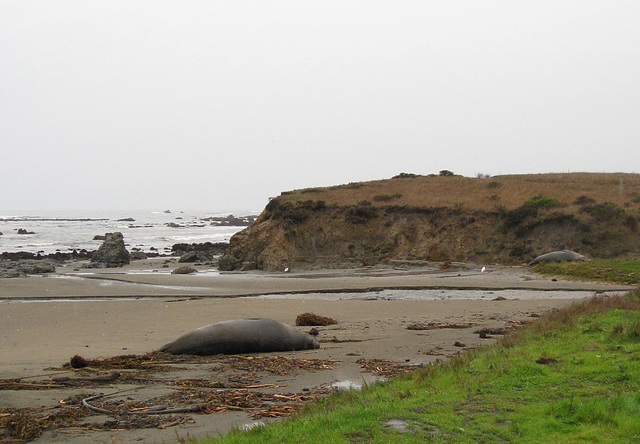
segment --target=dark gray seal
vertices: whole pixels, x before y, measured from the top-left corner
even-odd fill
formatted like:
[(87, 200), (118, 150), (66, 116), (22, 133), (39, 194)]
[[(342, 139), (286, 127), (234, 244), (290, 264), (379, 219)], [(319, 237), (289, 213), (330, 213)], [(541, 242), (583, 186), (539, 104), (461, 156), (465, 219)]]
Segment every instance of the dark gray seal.
[(319, 348), (319, 344), (314, 337), (273, 319), (250, 318), (252, 319), (233, 320), (216, 323), (196, 329), (161, 347), (159, 351), (177, 354), (214, 355), (219, 354), (233, 354), (263, 352), (290, 351)]
[(590, 259), (580, 254), (573, 251), (567, 250), (561, 251), (556, 251), (544, 254), (537, 257), (528, 264), (533, 265), (540, 263), (549, 262), (561, 262), (565, 261), (569, 262), (576, 261), (589, 261)]

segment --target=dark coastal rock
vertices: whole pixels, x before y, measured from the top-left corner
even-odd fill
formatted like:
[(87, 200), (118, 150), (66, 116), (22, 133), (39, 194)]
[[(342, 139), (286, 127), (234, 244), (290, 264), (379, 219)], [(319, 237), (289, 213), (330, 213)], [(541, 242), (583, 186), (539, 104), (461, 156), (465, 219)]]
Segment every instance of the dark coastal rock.
[(123, 234), (119, 232), (113, 233), (106, 233), (106, 239), (97, 251), (91, 256), (91, 267), (100, 267), (113, 268), (122, 266), (130, 263), (130, 256), (125, 247)]
[(26, 274), (42, 274), (51, 273), (56, 271), (56, 267), (52, 262), (35, 260), (28, 260), (26, 261), (20, 261), (18, 264), (18, 268)]
[(4, 252), (0, 254), (0, 258), (7, 260), (17, 261), (21, 260), (30, 259), (37, 259), (37, 258), (36, 254), (29, 252), (22, 251), (18, 252)]
[[(172, 253), (175, 255), (183, 256), (187, 253), (192, 252), (201, 253), (207, 256), (209, 258), (204, 261), (209, 261), (215, 256), (224, 254), (230, 244), (222, 242), (218, 243), (206, 242), (204, 243), (191, 243), (193, 244), (182, 243), (174, 244), (171, 249)], [(187, 260), (181, 260), (181, 262), (190, 262)]]
[(85, 249), (79, 250), (74, 250), (68, 253), (64, 252), (57, 251), (57, 252), (45, 255), (38, 255), (37, 258), (40, 259), (52, 259), (56, 261), (63, 261), (83, 259), (90, 259), (94, 253), (94, 251), (89, 251)]
[(93, 240), (100, 240), (102, 241), (106, 240), (106, 235), (95, 235), (93, 238)]
[(22, 235), (31, 235), (35, 234), (35, 232), (29, 231), (25, 229), (21, 228), (17, 230), (17, 234)]
[(34, 274), (43, 274), (55, 272), (55, 264), (51, 262), (31, 259), (24, 259), (20, 260), (4, 260), (0, 261), (0, 278), (10, 278), (23, 277)]
[(213, 256), (204, 252), (200, 251), (191, 251), (186, 253), (179, 258), (178, 262), (182, 263), (205, 262), (209, 262), (213, 260)]
[(2, 234), (4, 233), (0, 232), (0, 236), (4, 235)]
[(121, 222), (134, 222), (135, 220), (134, 218), (128, 217), (130, 218), (125, 218), (119, 219), (116, 221)]
[(3, 265), (0, 265), (0, 278), (12, 278), (25, 277), (25, 274), (21, 273), (19, 270), (10, 268), (6, 268), (5, 269)]
[[(164, 225), (170, 228), (202, 228), (206, 226), (205, 224), (194, 222), (187, 222), (181, 223), (169, 222)], [(180, 218), (175, 218), (178, 219), (182, 219)]]
[(130, 253), (129, 257), (131, 261), (136, 260), (143, 260), (148, 258), (147, 254), (141, 251), (134, 251)]
[(230, 254), (227, 254), (222, 257), (219, 262), (218, 267), (220, 271), (231, 271), (239, 269), (242, 265), (242, 260)]
[(210, 217), (204, 218), (201, 220), (210, 222), (211, 225), (216, 226), (236, 226), (247, 227), (252, 225), (256, 220), (258, 216), (252, 215), (237, 217), (231, 214), (225, 217)]
[(197, 272), (197, 270), (189, 265), (184, 265), (186, 266), (181, 266), (174, 269), (171, 273), (172, 274), (189, 274)]

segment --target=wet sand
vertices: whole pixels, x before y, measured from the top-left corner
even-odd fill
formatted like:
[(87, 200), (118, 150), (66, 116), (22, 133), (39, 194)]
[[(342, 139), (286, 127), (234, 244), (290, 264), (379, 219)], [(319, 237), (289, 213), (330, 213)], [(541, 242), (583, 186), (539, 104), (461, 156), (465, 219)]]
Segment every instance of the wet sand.
[[(123, 270), (89, 270), (65, 267), (58, 270), (58, 276), (0, 280), (0, 318), (0, 379), (21, 378), (25, 381), (48, 381), (54, 376), (80, 374), (72, 370), (55, 370), (76, 354), (88, 359), (148, 353), (192, 329), (219, 321), (251, 317), (269, 317), (294, 325), (297, 314), (311, 312), (336, 319), (339, 324), (318, 328), (322, 349), (289, 353), (271, 353), (257, 356), (326, 361), (331, 369), (295, 370), (284, 375), (262, 371), (250, 375), (266, 388), (255, 389), (263, 393), (317, 394), (326, 392), (331, 386), (358, 385), (380, 378), (363, 368), (363, 360), (384, 359), (398, 366), (428, 365), (468, 350), (494, 343), (500, 335), (482, 339), (475, 331), (484, 328), (507, 328), (534, 320), (535, 316), (600, 292), (625, 291), (624, 286), (558, 281), (534, 276), (525, 268), (493, 268), (480, 272), (479, 267), (467, 266), (445, 271), (433, 269), (372, 269), (269, 274), (256, 272), (221, 274), (204, 268), (196, 275), (170, 275), (161, 260), (139, 262)], [(0, 409), (58, 405), (60, 400), (78, 392), (107, 394), (130, 388), (121, 398), (131, 402), (181, 390), (174, 381), (191, 379), (212, 380), (240, 372), (229, 367), (228, 361), (214, 359), (206, 363), (177, 365), (168, 372), (154, 375), (154, 383), (128, 384), (117, 382), (88, 387), (41, 390), (0, 390)], [(96, 413), (83, 419), (85, 426), (45, 432), (38, 442), (103, 442), (143, 440), (151, 442), (173, 442), (179, 437), (197, 437), (225, 433), (232, 427), (260, 422), (249, 417), (250, 410), (183, 415), (183, 421), (165, 428), (96, 431), (85, 425), (103, 423), (113, 418)], [(467, 328), (420, 330), (406, 329), (412, 323), (470, 324)]]

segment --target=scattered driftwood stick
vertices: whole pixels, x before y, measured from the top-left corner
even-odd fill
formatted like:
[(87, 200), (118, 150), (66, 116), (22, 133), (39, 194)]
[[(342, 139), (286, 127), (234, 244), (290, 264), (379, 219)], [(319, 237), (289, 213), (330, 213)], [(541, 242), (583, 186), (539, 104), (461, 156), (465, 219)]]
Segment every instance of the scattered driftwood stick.
[(408, 330), (425, 330), (448, 329), (463, 329), (468, 328), (473, 326), (475, 324), (465, 323), (433, 323), (435, 322), (428, 323), (424, 323), (417, 322), (407, 325), (406, 328)]
[(280, 386), (273, 384), (257, 384), (253, 385), (249, 385), (241, 387), (239, 388), (244, 389), (254, 389), (273, 388), (279, 388)]
[(92, 401), (93, 400), (112, 396), (123, 393), (132, 391), (138, 389), (127, 389), (121, 390), (108, 394), (102, 394), (82, 399), (82, 405), (83, 405), (92, 410), (101, 413), (112, 415), (112, 412), (92, 405), (90, 405), (88, 401)]
[(60, 388), (64, 388), (67, 387), (63, 384), (59, 384), (47, 382), (32, 382), (17, 380), (0, 380), (0, 390), (40, 390)]
[[(172, 414), (177, 413), (193, 413), (201, 411), (201, 405), (192, 405), (184, 408), (167, 408), (164, 406), (154, 406), (150, 407), (146, 410), (140, 411), (136, 409), (124, 412), (130, 414), (145, 415)], [(82, 399), (82, 404), (88, 408), (99, 413), (106, 414), (112, 416), (123, 413), (121, 411), (115, 412), (110, 410), (95, 406), (88, 402), (91, 401), (120, 393), (118, 392), (107, 395), (103, 394), (87, 398)]]
[(181, 408), (176, 408), (170, 409), (163, 406), (155, 406), (143, 411), (129, 411), (130, 414), (147, 415), (169, 414), (180, 413), (198, 413), (201, 409), (201, 405), (192, 405), (187, 407)]
[(82, 405), (90, 409), (90, 410), (109, 415), (114, 415), (112, 414), (114, 413), (109, 410), (94, 406), (88, 403), (91, 400), (102, 398), (106, 396), (107, 395), (99, 395), (91, 397), (82, 399)]
[(91, 377), (68, 377), (64, 376), (51, 378), (54, 382), (62, 384), (71, 384), (88, 382), (99, 383), (107, 383), (116, 381), (121, 375), (119, 372), (114, 372), (107, 375), (102, 375)]
[(337, 343), (347, 343), (354, 342), (352, 343), (370, 341), (382, 339), (383, 338), (379, 338), (359, 339), (339, 339), (335, 336), (331, 339), (322, 341), (322, 342)]

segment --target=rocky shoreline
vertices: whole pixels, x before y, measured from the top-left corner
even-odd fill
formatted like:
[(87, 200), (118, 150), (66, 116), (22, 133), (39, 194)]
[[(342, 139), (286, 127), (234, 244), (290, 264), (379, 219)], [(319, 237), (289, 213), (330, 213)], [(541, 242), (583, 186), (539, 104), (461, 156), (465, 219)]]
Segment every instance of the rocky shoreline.
[[(146, 253), (132, 249), (130, 253), (125, 247), (121, 233), (108, 233), (101, 237), (104, 241), (101, 247), (97, 250), (74, 250), (69, 253), (58, 252), (51, 254), (47, 254), (24, 252), (6, 252), (0, 253), (0, 278), (10, 278), (25, 277), (29, 275), (41, 275), (55, 272), (58, 265), (71, 262), (90, 260), (90, 268), (115, 268), (128, 264), (132, 261), (158, 257), (179, 257), (178, 261), (181, 262), (216, 265), (220, 256), (226, 252), (228, 246), (227, 242), (179, 243), (173, 245), (170, 254), (164, 254), (157, 252)], [(115, 241), (111, 238), (112, 234), (120, 234)]]

